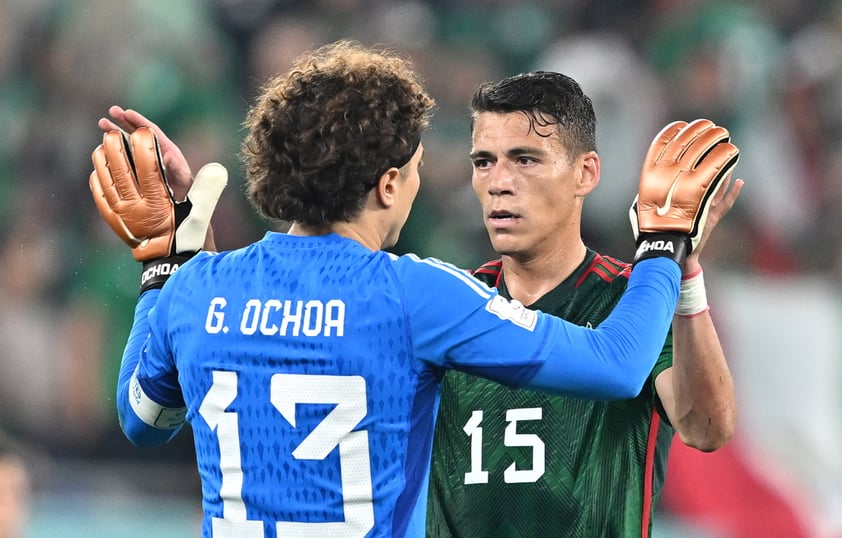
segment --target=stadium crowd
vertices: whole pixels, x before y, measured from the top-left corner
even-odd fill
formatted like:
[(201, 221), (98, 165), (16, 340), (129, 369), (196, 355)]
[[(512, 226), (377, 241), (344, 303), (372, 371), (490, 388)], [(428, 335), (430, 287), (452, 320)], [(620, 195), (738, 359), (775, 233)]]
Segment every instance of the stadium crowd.
[[(842, 276), (842, 41), (842, 4), (834, 0), (677, 1), (655, 0), (497, 2), (489, 0), (188, 0), (182, 1), (38, 0), (0, 4), (0, 237), (0, 429), (28, 448), (27, 458), (38, 461), (32, 481), (35, 492), (55, 487), (63, 463), (168, 464), (166, 472), (148, 474), (147, 492), (183, 493), (196, 487), (189, 436), (180, 436), (170, 447), (142, 451), (132, 449), (119, 432), (113, 398), (118, 366), (105, 359), (121, 354), (137, 293), (138, 264), (99, 218), (89, 193), (90, 151), (101, 136), (95, 122), (115, 103), (139, 109), (178, 141), (196, 171), (205, 161), (222, 161), (233, 174), (213, 221), (218, 248), (236, 248), (262, 236), (263, 227), (244, 199), (237, 156), (247, 104), (269, 75), (285, 70), (299, 52), (344, 36), (405, 50), (423, 75), (439, 106), (425, 141), (423, 187), (396, 251), (439, 257), (471, 269), (493, 257), (470, 184), (468, 100), (477, 84), (534, 68), (560, 71), (576, 78), (593, 98), (599, 123), (596, 140), (603, 164), (602, 187), (586, 203), (584, 232), (591, 246), (622, 259), (630, 259), (633, 247), (627, 216), (645, 150), (653, 136), (668, 120), (706, 117), (728, 128), (742, 152), (736, 174), (748, 181), (742, 197), (706, 250), (710, 300), (734, 371), (740, 406), (738, 434), (724, 455), (707, 455), (711, 472), (733, 464), (758, 484), (752, 495), (741, 489), (746, 506), (777, 506), (775, 525), (795, 524), (803, 536), (842, 536), (842, 421), (840, 345), (832, 336)], [(747, 524), (721, 504), (709, 504), (717, 489), (698, 488), (693, 501), (692, 467), (702, 460), (679, 451), (674, 458), (685, 478), (667, 483), (663, 509), (730, 538)]]

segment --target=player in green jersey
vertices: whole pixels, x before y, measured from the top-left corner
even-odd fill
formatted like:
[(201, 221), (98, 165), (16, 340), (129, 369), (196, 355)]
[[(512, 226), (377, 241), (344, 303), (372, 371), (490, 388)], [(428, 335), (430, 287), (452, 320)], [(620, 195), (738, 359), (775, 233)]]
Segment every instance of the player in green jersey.
[[(699, 259), (699, 248), (686, 261), (679, 305), (659, 359), (641, 393), (635, 399), (620, 401), (591, 401), (513, 390), (461, 372), (446, 373), (435, 435), (427, 527), (429, 537), (555, 537), (574, 538), (651, 536), (654, 506), (664, 481), (667, 455), (674, 433), (686, 444), (702, 451), (713, 451), (726, 443), (734, 431), (735, 401), (733, 382), (708, 309)], [(472, 180), (492, 246), (502, 257), (477, 269), (474, 275), (500, 290), (503, 296), (582, 325), (597, 326), (616, 304), (627, 284), (630, 265), (588, 249), (581, 236), (582, 201), (599, 183), (600, 162), (595, 143), (595, 119), (592, 103), (573, 79), (557, 73), (533, 72), (482, 85), (472, 98)], [(737, 180), (720, 188), (705, 230), (707, 235), (735, 203), (744, 182)], [(703, 132), (713, 123), (699, 120), (685, 127)]]

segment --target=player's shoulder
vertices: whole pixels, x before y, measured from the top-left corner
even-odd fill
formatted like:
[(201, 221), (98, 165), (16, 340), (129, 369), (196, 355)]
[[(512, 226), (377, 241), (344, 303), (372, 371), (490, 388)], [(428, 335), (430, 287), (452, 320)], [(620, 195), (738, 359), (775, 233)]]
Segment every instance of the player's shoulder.
[(389, 255), (394, 269), (399, 278), (404, 281), (409, 281), (417, 285), (422, 284), (432, 288), (437, 288), (445, 290), (453, 286), (471, 289), (481, 295), (488, 295), (490, 287), (485, 283), (478, 280), (472, 276), (470, 271), (458, 267), (451, 263), (432, 257), (421, 257), (411, 253), (398, 256), (393, 254)]
[(182, 264), (173, 272), (167, 282), (169, 289), (182, 288), (189, 288), (197, 284), (197, 282), (205, 282), (209, 275), (217, 274), (219, 268), (218, 264), (227, 258), (235, 254), (238, 251), (211, 252), (207, 251), (200, 251)]
[(190, 273), (206, 267), (225, 257), (229, 253), (225, 252), (219, 253), (218, 252), (200, 251), (194, 255), (180, 266), (177, 272), (173, 273), (173, 277), (184, 278), (189, 277)]
[(601, 281), (625, 286), (631, 273), (632, 265), (613, 257), (595, 252), (591, 256), (578, 279), (580, 283), (588, 280), (597, 279)]
[(391, 253), (387, 253), (388, 256), (396, 270), (408, 272), (459, 275), (469, 275), (470, 272), (460, 268), (451, 263), (443, 261), (434, 257), (421, 257), (413, 253), (398, 255)]
[(499, 283), (500, 276), (502, 272), (502, 259), (498, 259), (487, 261), (472, 272), (475, 278), (476, 278), (490, 286), (497, 287)]

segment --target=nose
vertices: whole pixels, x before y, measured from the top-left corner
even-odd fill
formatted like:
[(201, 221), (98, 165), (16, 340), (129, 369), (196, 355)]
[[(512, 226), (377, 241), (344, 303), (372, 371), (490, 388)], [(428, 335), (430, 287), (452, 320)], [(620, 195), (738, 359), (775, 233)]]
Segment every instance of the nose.
[(514, 176), (506, 163), (498, 162), (490, 172), (489, 177), (488, 190), (489, 194), (495, 195), (512, 194), (514, 190)]

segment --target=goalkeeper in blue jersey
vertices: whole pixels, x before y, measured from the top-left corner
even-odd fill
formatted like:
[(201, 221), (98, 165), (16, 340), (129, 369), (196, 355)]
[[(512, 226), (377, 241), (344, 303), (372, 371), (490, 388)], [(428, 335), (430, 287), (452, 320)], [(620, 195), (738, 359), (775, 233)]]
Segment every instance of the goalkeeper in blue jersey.
[[(114, 108), (101, 144), (94, 152), (90, 186), (99, 212), (143, 264), (139, 298), (118, 381), (117, 404), (123, 433), (139, 447), (166, 443), (189, 421), (192, 429), (203, 496), (203, 535), (216, 537), (349, 536), (423, 536), (431, 446), (441, 380), (446, 369), (459, 369), (513, 387), (525, 387), (568, 395), (609, 399), (634, 397), (651, 370), (669, 328), (678, 295), (681, 266), (701, 237), (710, 200), (738, 155), (736, 146), (711, 137), (707, 157), (692, 163), (657, 158), (641, 173), (636, 230), (638, 252), (627, 290), (612, 313), (598, 328), (584, 328), (523, 307), (462, 271), (438, 260), (388, 254), (380, 249), (395, 245), (419, 188), (423, 145), (421, 139), (434, 105), (408, 62), (395, 53), (341, 40), (301, 56), (288, 72), (269, 81), (248, 113), (242, 150), (249, 200), (264, 217), (292, 223), (287, 233), (268, 232), (261, 241), (234, 251), (214, 253), (208, 222), (228, 175), (219, 164), (204, 165), (193, 180), (176, 146), (141, 115)], [(676, 211), (656, 211), (669, 198)]]
[[(445, 375), (434, 442), (429, 509), (429, 537), (649, 537), (654, 509), (664, 481), (668, 451), (675, 432), (683, 443), (703, 451), (715, 450), (731, 438), (735, 420), (734, 385), (708, 309), (697, 247), (684, 264), (681, 294), (670, 334), (641, 392), (632, 398), (612, 401), (578, 399), (510, 388), (454, 370)], [(599, 184), (601, 163), (596, 151), (594, 111), (591, 102), (575, 81), (559, 73), (532, 72), (479, 86), (472, 101), (472, 185), (480, 202), (491, 243), (501, 258), (481, 266), (474, 274), (505, 297), (583, 326), (598, 326), (620, 298), (628, 282), (629, 265), (588, 248), (581, 238), (581, 220), (584, 198)], [(689, 153), (699, 139), (720, 128), (707, 119), (667, 126)], [(720, 189), (707, 226), (709, 232), (735, 203), (743, 184), (737, 179), (731, 188)], [(662, 151), (660, 134), (649, 151)]]

